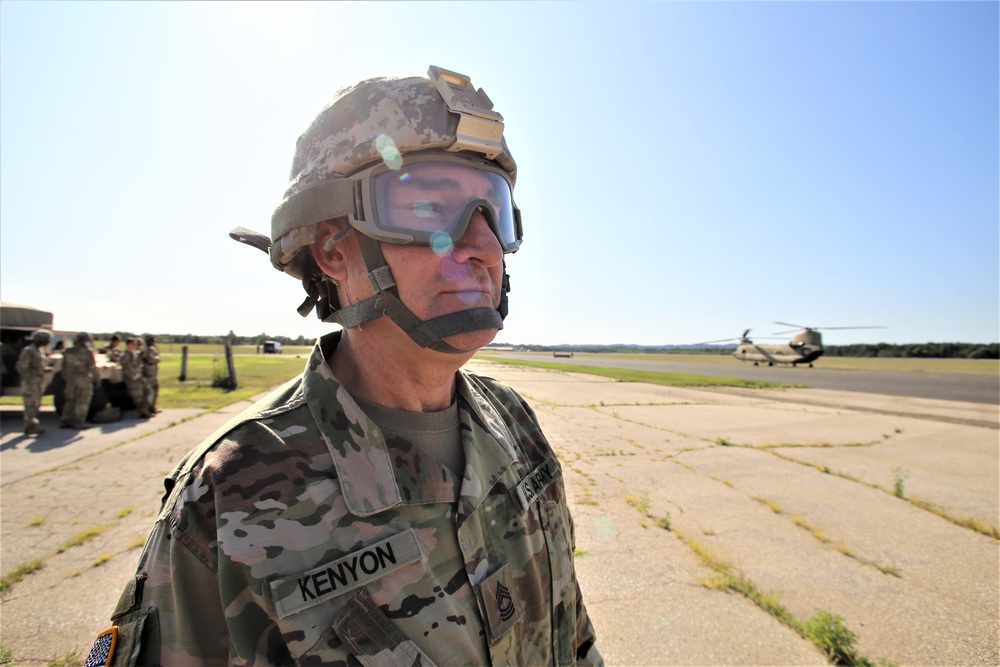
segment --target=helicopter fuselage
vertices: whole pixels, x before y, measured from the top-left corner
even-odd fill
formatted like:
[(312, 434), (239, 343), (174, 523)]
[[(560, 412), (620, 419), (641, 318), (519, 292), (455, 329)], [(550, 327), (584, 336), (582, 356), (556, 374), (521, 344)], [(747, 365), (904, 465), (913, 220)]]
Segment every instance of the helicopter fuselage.
[(755, 363), (766, 363), (767, 365), (786, 364), (796, 365), (801, 363), (810, 364), (824, 353), (823, 347), (816, 347), (802, 343), (798, 344), (794, 341), (787, 345), (758, 345), (749, 341), (741, 341), (733, 356), (741, 361)]

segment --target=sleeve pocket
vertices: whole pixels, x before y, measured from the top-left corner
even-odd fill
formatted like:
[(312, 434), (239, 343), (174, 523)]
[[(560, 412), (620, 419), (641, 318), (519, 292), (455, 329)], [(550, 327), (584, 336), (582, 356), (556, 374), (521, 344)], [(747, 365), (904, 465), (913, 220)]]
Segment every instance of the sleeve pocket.
[(114, 650), (107, 663), (111, 667), (136, 667), (148, 665), (160, 665), (160, 642), (158, 616), (156, 607), (143, 607), (122, 618), (120, 624), (116, 626), (118, 631)]

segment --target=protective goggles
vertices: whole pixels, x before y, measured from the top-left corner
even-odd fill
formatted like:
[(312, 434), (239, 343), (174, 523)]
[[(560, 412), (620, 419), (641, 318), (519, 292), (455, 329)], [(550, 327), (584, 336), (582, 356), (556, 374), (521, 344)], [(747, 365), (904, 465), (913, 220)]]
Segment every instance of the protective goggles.
[(351, 224), (368, 236), (380, 241), (438, 247), (453, 244), (464, 235), (475, 212), (480, 211), (493, 230), (505, 253), (515, 252), (521, 244), (522, 232), (520, 213), (513, 201), (512, 185), (506, 172), (485, 161), (453, 155), (425, 155), (404, 160), (400, 168), (394, 169), (383, 163), (349, 177), (359, 185), (362, 208), (357, 217), (350, 217)]

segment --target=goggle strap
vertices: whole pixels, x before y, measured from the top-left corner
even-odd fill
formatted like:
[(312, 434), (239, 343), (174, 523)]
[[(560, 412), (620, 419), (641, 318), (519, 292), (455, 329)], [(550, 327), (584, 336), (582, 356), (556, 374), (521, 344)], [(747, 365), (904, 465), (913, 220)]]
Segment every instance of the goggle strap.
[(307, 186), (285, 199), (273, 213), (271, 222), (272, 226), (271, 238), (277, 239), (295, 229), (314, 224), (338, 217), (351, 214), (354, 203), (354, 187), (352, 182), (340, 179), (323, 181)]

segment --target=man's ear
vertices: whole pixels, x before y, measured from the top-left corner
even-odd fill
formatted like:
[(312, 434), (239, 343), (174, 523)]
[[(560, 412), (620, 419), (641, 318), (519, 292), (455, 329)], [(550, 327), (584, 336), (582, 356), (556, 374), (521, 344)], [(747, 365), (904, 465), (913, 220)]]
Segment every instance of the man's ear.
[(346, 224), (328, 220), (321, 223), (317, 229), (311, 248), (314, 259), (319, 269), (326, 275), (338, 282), (348, 277), (344, 254), (339, 244), (348, 228)]

